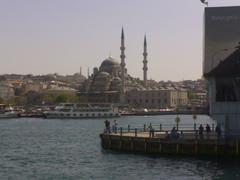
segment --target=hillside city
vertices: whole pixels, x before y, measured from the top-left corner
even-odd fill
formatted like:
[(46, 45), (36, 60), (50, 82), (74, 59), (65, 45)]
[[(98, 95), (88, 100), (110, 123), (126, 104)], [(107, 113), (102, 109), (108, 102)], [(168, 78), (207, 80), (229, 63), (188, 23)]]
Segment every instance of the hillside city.
[[(65, 76), (54, 73), (56, 74), (40, 75), (35, 75), (5, 74), (0, 76), (0, 102), (10, 104), (16, 106), (22, 106), (45, 105), (55, 105), (59, 103), (72, 102), (86, 102), (81, 97), (79, 93), (88, 79), (80, 73), (76, 73), (72, 75), (65, 75)], [(203, 79), (196, 80), (185, 80), (177, 82), (171, 81), (162, 81), (158, 82), (153, 80), (148, 80), (148, 88), (141, 91), (152, 91), (157, 87), (163, 91), (169, 90), (173, 91), (177, 91), (182, 90), (187, 92), (187, 103), (184, 104), (186, 108), (187, 107), (204, 108), (207, 106), (207, 96), (206, 81)], [(131, 103), (131, 106), (136, 107), (147, 107), (142, 103), (136, 103)], [(143, 82), (138, 78), (134, 78), (132, 83), (137, 82)], [(172, 108), (171, 105), (161, 108)], [(184, 105), (182, 104), (178, 104), (179, 106)]]

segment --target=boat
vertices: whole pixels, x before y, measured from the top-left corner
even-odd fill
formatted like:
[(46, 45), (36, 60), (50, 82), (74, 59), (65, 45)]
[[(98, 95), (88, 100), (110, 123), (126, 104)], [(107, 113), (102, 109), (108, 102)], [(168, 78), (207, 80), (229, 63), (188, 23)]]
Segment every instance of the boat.
[(18, 112), (14, 111), (14, 110), (10, 105), (4, 104), (0, 104), (0, 119), (12, 118), (16, 118), (20, 116), (19, 115)]
[(43, 112), (45, 118), (58, 118), (63, 119), (70, 118), (68, 119), (75, 118), (106, 118), (119, 117), (120, 115), (119, 111), (118, 113), (118, 108), (113, 106), (112, 104), (102, 103), (90, 103), (92, 104), (86, 103), (62, 103), (52, 109), (48, 110)]

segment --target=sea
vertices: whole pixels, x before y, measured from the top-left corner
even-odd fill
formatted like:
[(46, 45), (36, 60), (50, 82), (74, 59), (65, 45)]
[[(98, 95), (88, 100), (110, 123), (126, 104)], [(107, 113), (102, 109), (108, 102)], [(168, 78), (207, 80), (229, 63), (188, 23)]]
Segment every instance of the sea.
[[(89, 180), (93, 179), (102, 180), (156, 180), (160, 179), (173, 180), (177, 180), (228, 179), (226, 180), (240, 179), (240, 160), (231, 158), (225, 159), (218, 157), (190, 157), (158, 155), (150, 155), (127, 153), (117, 152), (109, 150), (105, 150), (101, 148), (99, 134), (103, 132), (105, 119), (52, 119), (30, 118), (20, 118), (16, 119), (0, 119), (0, 180), (76, 180)], [(150, 123), (157, 128), (161, 123), (163, 128), (174, 126), (176, 117), (175, 115), (166, 115), (162, 116), (125, 116), (114, 119), (108, 119), (112, 123), (116, 119), (119, 127), (127, 128), (128, 124), (132, 128), (142, 128), (144, 124), (149, 125)], [(180, 119), (179, 128), (188, 126), (193, 126), (194, 121), (191, 115), (179, 115)], [(215, 123), (212, 119), (204, 115), (197, 115), (196, 124), (204, 124), (208, 123), (211, 125)]]

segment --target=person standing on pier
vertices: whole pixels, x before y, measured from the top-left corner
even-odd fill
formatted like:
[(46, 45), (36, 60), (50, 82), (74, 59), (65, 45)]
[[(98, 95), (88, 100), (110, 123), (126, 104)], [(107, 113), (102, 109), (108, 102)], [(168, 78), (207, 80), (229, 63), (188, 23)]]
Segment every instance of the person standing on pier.
[(112, 130), (116, 135), (117, 131), (117, 121), (115, 119), (112, 127)]
[(208, 123), (206, 126), (207, 139), (209, 140), (209, 135), (211, 131), (211, 129)]
[(151, 123), (150, 124), (148, 128), (149, 128), (149, 137), (154, 137), (154, 130)]
[(107, 120), (104, 121), (106, 130), (107, 133), (111, 133), (110, 126), (110, 122)]
[(170, 138), (173, 139), (177, 139), (178, 138), (178, 134), (176, 128), (177, 127), (173, 127), (170, 134)]
[(218, 124), (215, 129), (215, 131), (217, 134), (218, 139), (222, 138), (221, 137), (221, 128)]
[(203, 132), (204, 128), (203, 128), (202, 124), (200, 124), (199, 129), (199, 133), (200, 139), (203, 139)]

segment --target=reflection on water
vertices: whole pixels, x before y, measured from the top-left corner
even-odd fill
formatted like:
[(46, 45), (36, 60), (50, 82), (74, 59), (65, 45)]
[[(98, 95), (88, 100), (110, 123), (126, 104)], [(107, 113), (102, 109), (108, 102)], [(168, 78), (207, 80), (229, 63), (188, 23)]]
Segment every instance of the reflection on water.
[[(104, 119), (66, 120), (27, 119), (14, 119), (10, 120), (0, 120), (0, 135), (1, 139), (0, 144), (0, 179), (239, 179), (240, 167), (238, 161), (233, 159), (225, 160), (214, 158), (174, 157), (172, 156), (154, 156), (139, 154), (130, 154), (111, 151), (101, 149), (99, 135), (104, 126)], [(126, 127), (129, 123), (132, 126), (139, 126), (139, 124), (149, 123), (156, 124), (163, 123), (174, 124), (175, 116), (153, 116), (149, 117), (123, 117), (118, 119), (118, 125)], [(214, 122), (206, 116), (198, 116), (197, 123), (211, 123)], [(192, 116), (181, 116), (181, 123), (186, 123), (193, 124)]]

